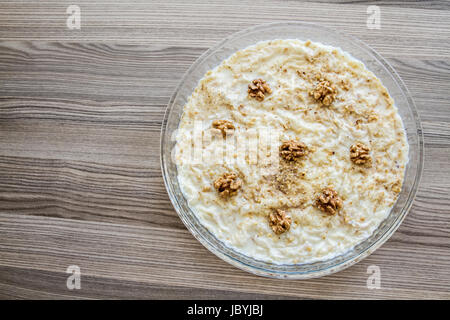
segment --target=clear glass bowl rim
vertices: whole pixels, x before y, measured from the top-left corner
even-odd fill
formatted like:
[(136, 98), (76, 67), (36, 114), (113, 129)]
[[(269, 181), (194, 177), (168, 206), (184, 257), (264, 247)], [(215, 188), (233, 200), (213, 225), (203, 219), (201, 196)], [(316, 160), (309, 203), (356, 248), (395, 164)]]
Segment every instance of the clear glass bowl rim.
[[(166, 110), (161, 129), (160, 157), (163, 180), (170, 199), (177, 213), (187, 228), (199, 242), (203, 244), (207, 249), (226, 262), (243, 270), (258, 275), (272, 278), (293, 279), (305, 279), (325, 276), (345, 269), (367, 257), (387, 241), (398, 228), (405, 218), (411, 207), (415, 197), (423, 170), (424, 154), (423, 136), (420, 118), (413, 100), (405, 84), (390, 64), (373, 49), (363, 42), (352, 36), (342, 34), (332, 29), (317, 24), (305, 22), (281, 22), (257, 25), (235, 33), (227, 37), (201, 55), (190, 67), (180, 81), (169, 102)], [(333, 263), (336, 259), (345, 255), (340, 255), (329, 260), (315, 262), (310, 264), (288, 265), (288, 270), (280, 270), (280, 265), (261, 262), (237, 252), (223, 244), (207, 230), (199, 230), (199, 221), (195, 222), (195, 217), (190, 208), (183, 208), (173, 188), (179, 182), (171, 178), (168, 164), (171, 152), (168, 147), (173, 134), (166, 128), (174, 106), (175, 102), (184, 83), (195, 70), (199, 66), (228, 42), (256, 31), (260, 32), (283, 27), (299, 27), (320, 28), (325, 32), (332, 33), (365, 50), (384, 68), (398, 86), (405, 98), (410, 112), (416, 127), (416, 149), (415, 159), (411, 159), (411, 153), (409, 161), (414, 160), (416, 167), (412, 183), (405, 202), (400, 213), (385, 232), (358, 254), (349, 257)], [(320, 265), (310, 270), (304, 268), (308, 265)], [(325, 267), (319, 267), (322, 263)], [(365, 243), (368, 239), (359, 244)]]

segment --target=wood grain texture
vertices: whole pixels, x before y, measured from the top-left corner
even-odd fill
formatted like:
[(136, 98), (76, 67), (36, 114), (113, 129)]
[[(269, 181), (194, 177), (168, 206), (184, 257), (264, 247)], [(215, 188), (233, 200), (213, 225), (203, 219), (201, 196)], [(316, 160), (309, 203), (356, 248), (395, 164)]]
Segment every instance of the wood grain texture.
[[(368, 30), (365, 25), (367, 1), (339, 1), (335, 3), (283, 1), (196, 1), (191, 4), (181, 1), (111, 1), (76, 1), (82, 9), (82, 30), (70, 31), (65, 25), (67, 1), (12, 2), (0, 0), (0, 153), (0, 298), (152, 298), (242, 298), (246, 299), (303, 298), (429, 298), (450, 299), (450, 101), (450, 8), (447, 1), (401, 2), (376, 1), (381, 6), (382, 30)], [(166, 105), (177, 83), (196, 58), (222, 38), (244, 27), (267, 22), (295, 20), (299, 19), (323, 24), (361, 38), (389, 61), (404, 80), (418, 107), (425, 135), (425, 169), (416, 200), (410, 213), (397, 232), (384, 246), (362, 262), (340, 273), (323, 278), (305, 281), (283, 281), (256, 277), (229, 266), (202, 247), (188, 232), (174, 211), (164, 187), (159, 164), (159, 132)], [(67, 265), (80, 265), (82, 272), (82, 290), (69, 291), (65, 286)], [(380, 266), (382, 274), (382, 290), (369, 290), (366, 286), (368, 265)]]

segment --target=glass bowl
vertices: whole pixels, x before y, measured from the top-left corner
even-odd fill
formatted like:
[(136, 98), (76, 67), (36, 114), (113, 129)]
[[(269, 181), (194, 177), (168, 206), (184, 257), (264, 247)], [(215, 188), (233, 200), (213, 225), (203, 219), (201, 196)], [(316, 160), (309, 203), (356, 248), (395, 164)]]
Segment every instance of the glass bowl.
[[(210, 251), (225, 261), (243, 270), (262, 276), (277, 278), (304, 279), (324, 276), (344, 269), (368, 256), (384, 243), (400, 225), (410, 208), (417, 191), (423, 165), (423, 139), (421, 126), (416, 108), (406, 86), (391, 66), (377, 53), (362, 42), (352, 37), (340, 34), (330, 29), (313, 24), (296, 22), (287, 22), (255, 26), (233, 34), (203, 54), (189, 69), (180, 82), (169, 102), (161, 130), (161, 165), (165, 184), (172, 203), (179, 216), (190, 232)], [(276, 39), (292, 39), (309, 40), (340, 48), (361, 61), (380, 79), (394, 100), (404, 124), (409, 145), (409, 161), (406, 168), (402, 190), (390, 214), (380, 225), (371, 236), (345, 253), (328, 260), (310, 263), (282, 265), (264, 262), (247, 256), (227, 246), (202, 225), (190, 208), (180, 189), (177, 177), (177, 167), (172, 158), (172, 152), (176, 143), (174, 133), (178, 127), (185, 103), (204, 74), (218, 65), (235, 52), (261, 41)]]

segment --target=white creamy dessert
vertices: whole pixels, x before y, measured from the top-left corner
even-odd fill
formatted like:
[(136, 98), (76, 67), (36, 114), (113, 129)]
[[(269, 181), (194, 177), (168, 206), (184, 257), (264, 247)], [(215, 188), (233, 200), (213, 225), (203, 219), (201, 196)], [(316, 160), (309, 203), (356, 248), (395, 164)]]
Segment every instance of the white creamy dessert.
[(369, 236), (389, 214), (401, 189), (408, 156), (408, 146), (403, 125), (393, 101), (379, 79), (360, 62), (342, 50), (310, 41), (290, 40), (274, 40), (260, 43), (237, 52), (205, 75), (185, 105), (176, 138), (175, 159), (177, 163), (179, 183), (191, 209), (205, 227), (220, 240), (233, 249), (255, 259), (278, 264), (294, 264), (325, 260), (346, 252)]

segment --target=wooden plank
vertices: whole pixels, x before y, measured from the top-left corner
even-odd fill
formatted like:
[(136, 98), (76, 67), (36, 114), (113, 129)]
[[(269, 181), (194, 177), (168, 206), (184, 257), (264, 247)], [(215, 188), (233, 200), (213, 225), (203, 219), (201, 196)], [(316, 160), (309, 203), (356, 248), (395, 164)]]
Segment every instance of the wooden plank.
[(210, 299), (232, 299), (259, 300), (293, 298), (280, 295), (272, 295), (238, 292), (216, 289), (213, 290), (197, 288), (195, 291), (188, 287), (169, 286), (165, 284), (161, 285), (99, 277), (87, 276), (82, 275), (82, 281), (80, 290), (68, 290), (66, 285), (68, 274), (64, 272), (52, 272), (41, 270), (4, 267), (0, 267), (0, 299), (197, 299), (201, 300)]
[(115, 0), (99, 1), (80, 0), (76, 3), (81, 7), (82, 21), (81, 30), (69, 30), (66, 26), (66, 9), (71, 2), (53, 0), (34, 2), (18, 2), (0, 1), (0, 39), (9, 40), (32, 40), (120, 41), (189, 47), (209, 47), (229, 35), (244, 28), (263, 23), (286, 21), (303, 21), (319, 23), (358, 37), (367, 42), (385, 56), (437, 56), (444, 57), (449, 54), (450, 17), (448, 1), (441, 4), (445, 10), (426, 10), (402, 7), (381, 6), (381, 30), (369, 30), (366, 26), (367, 16), (367, 4), (316, 3), (312, 2), (252, 0), (235, 1), (201, 0), (185, 2), (181, 0), (161, 1), (157, 0), (145, 1), (137, 0), (129, 2)]
[(448, 10), (450, 5), (448, 1), (444, 0), (388, 0), (375, 0), (377, 1), (369, 0), (331, 0), (333, 1), (325, 0), (307, 0), (313, 2), (327, 4), (331, 2), (334, 4), (355, 5), (376, 5), (382, 7), (389, 6), (393, 7), (406, 8), (416, 8), (427, 9), (444, 10)]
[[(409, 298), (450, 298), (448, 271), (450, 256), (447, 244), (432, 242), (419, 232), (410, 235), (410, 230), (397, 232), (389, 242), (367, 259), (351, 268), (337, 274), (318, 279), (303, 281), (291, 281), (268, 279), (254, 276), (230, 266), (210, 253), (190, 235), (186, 229), (177, 230), (158, 227), (148, 227), (128, 226), (41, 217), (0, 214), (0, 251), (2, 255), (1, 265), (13, 268), (40, 270), (63, 273), (69, 265), (77, 265), (81, 268), (82, 280), (84, 276), (139, 282), (150, 286), (157, 285), (199, 288), (262, 294), (315, 298), (390, 298), (394, 299)], [(381, 268), (382, 282), (382, 289), (370, 290), (366, 288), (367, 272), (368, 265), (377, 265)], [(59, 288), (54, 287), (56, 292), (61, 292), (61, 286), (66, 285), (64, 280)], [(29, 288), (34, 285), (23, 282), (22, 287)], [(4, 290), (15, 290), (13, 285)], [(86, 292), (82, 295), (90, 296), (91, 292)]]

